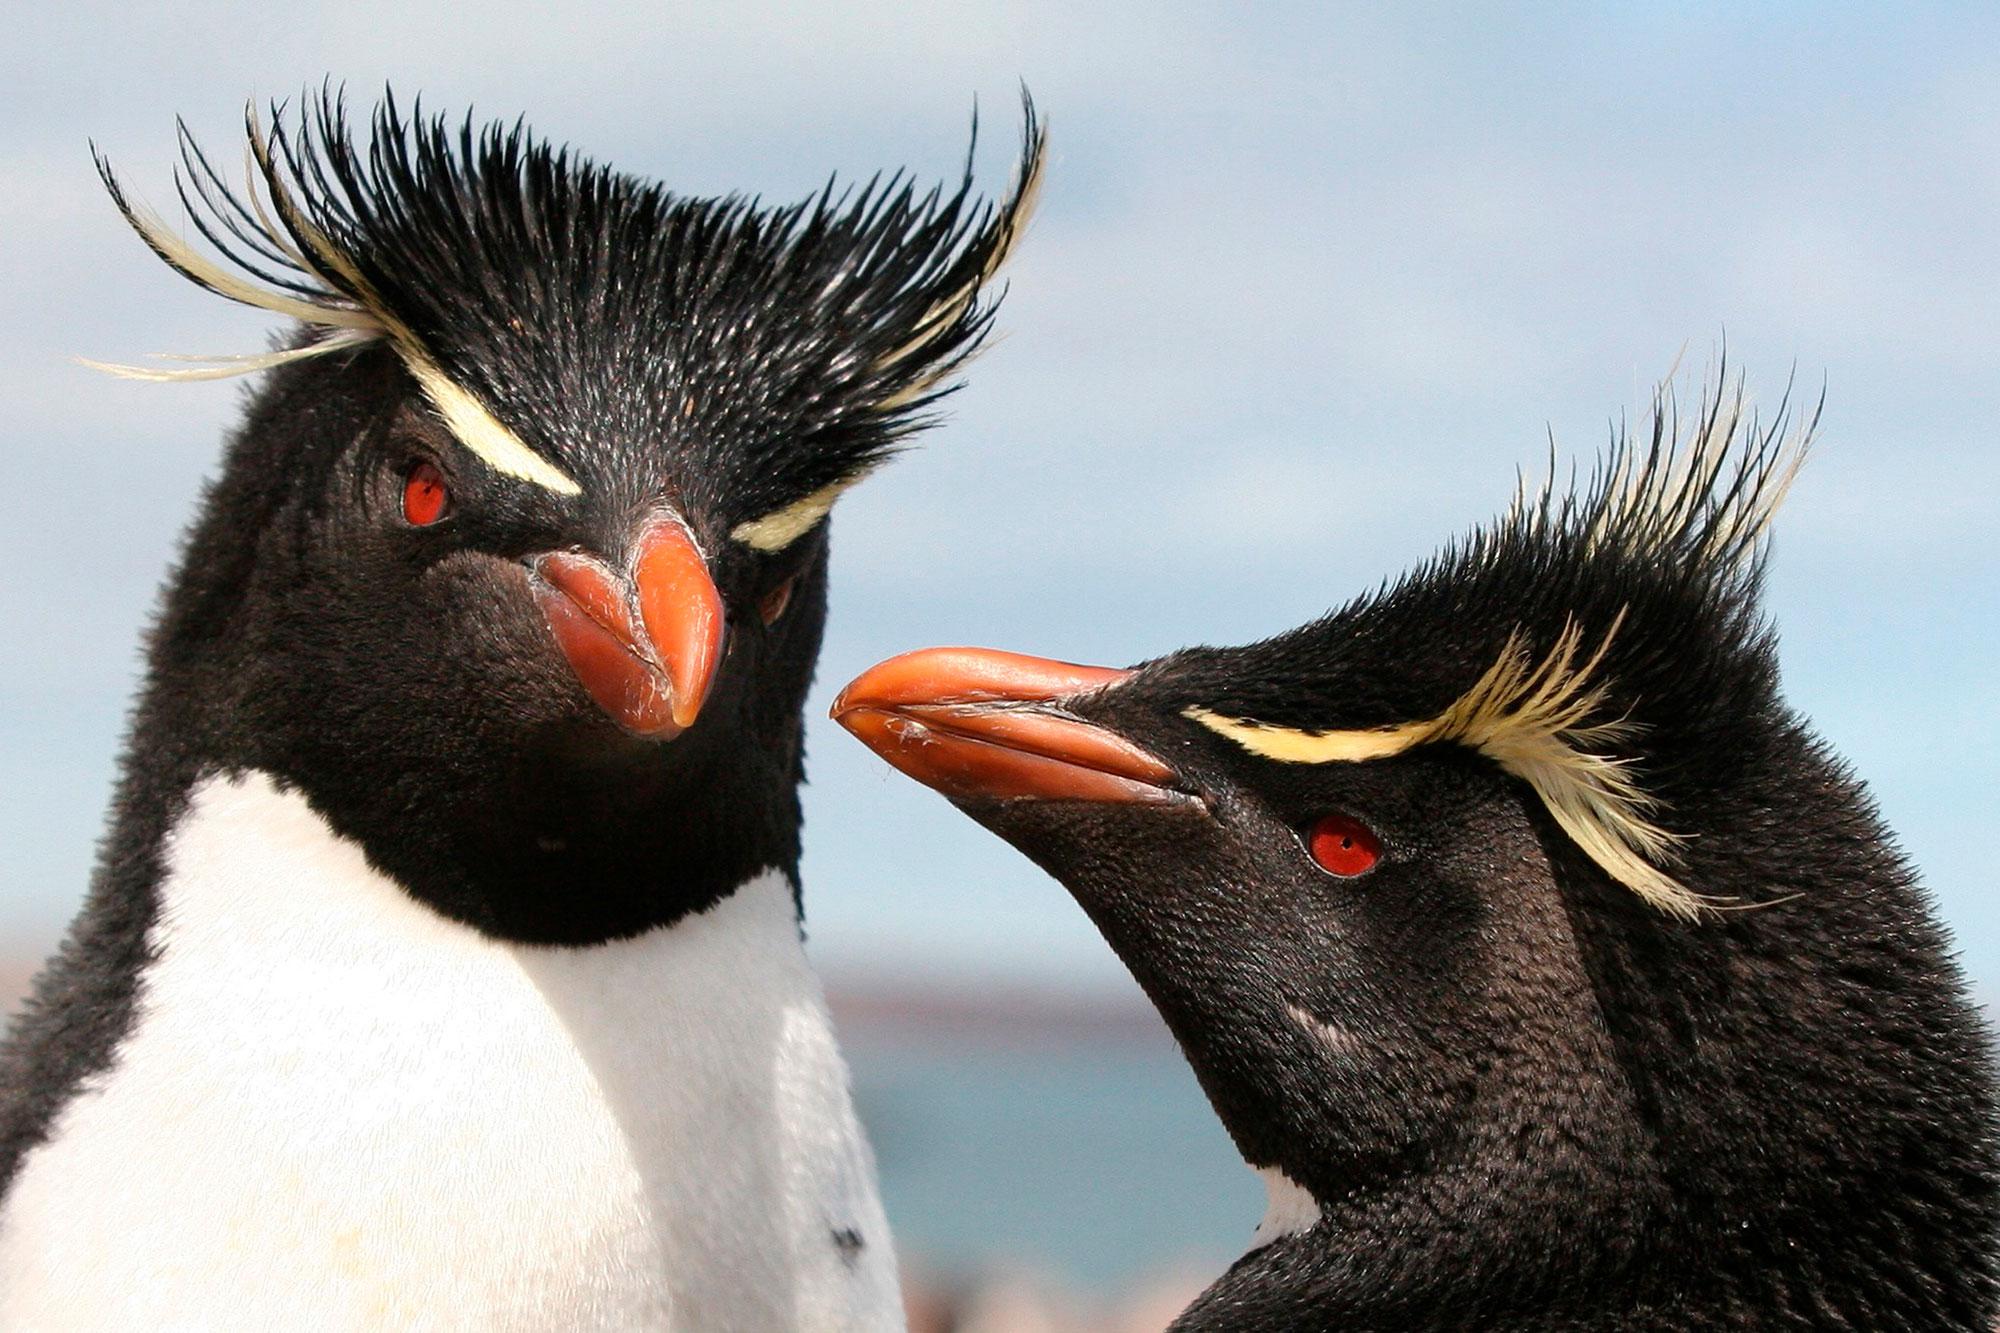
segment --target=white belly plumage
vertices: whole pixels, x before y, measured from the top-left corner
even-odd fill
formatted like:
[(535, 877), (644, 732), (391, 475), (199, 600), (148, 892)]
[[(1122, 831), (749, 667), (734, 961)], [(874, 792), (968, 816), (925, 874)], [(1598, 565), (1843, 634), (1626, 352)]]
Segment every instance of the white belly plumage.
[(373, 869), (296, 795), (258, 774), (204, 783), (173, 834), (135, 1022), (110, 1068), (61, 1112), (48, 1141), (25, 1158), (0, 1213), (0, 1327), (16, 1330), (91, 1328), (872, 1330), (902, 1326), (892, 1246), (819, 986), (799, 943), (789, 883), (776, 872), (759, 876), (711, 910), (634, 940), (575, 950), (498, 944), (421, 906)]

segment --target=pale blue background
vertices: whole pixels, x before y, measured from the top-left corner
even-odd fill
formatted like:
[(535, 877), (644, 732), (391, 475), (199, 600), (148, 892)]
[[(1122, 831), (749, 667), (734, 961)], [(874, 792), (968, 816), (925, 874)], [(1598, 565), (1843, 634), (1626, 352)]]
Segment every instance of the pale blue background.
[[(562, 6), (489, 4), (460, 17), (419, 3), (17, 7), (0, 64), (0, 899), (6, 940), (47, 942), (83, 884), (152, 592), (238, 398), (234, 386), (157, 387), (106, 381), (66, 358), (259, 348), (268, 323), (178, 283), (120, 227), (88, 168), (89, 136), (162, 208), (175, 113), (232, 161), (243, 97), (288, 93), (332, 70), (367, 98), (384, 78), (441, 106), (529, 116), (542, 132), (690, 190), (802, 195), (831, 169), (953, 171), (975, 94), (987, 112), (986, 179), (1005, 179), (1017, 80), (1028, 82), (1054, 127), (1046, 205), (1017, 263), (1000, 334), (941, 433), (843, 503), (821, 698), (880, 655), (954, 639), (1119, 664), (1196, 640), (1234, 642), (1287, 627), (1399, 570), (1505, 502), (1517, 464), (1541, 467), (1544, 427), (1585, 455), (1681, 352), (1699, 369), (1721, 337), (1767, 401), (1796, 364), (1809, 392), (1829, 385), (1823, 445), (1780, 523), (1772, 592), (1791, 697), (1864, 772), (1959, 929), (1974, 974), (2000, 976), (1989, 848), (2000, 747), (1994, 686), (2000, 405), (2000, 25), (1990, 11), (1806, 5), (1418, 9), (1378, 19), (1323, 5)], [(807, 870), (814, 943), (829, 966), (1106, 982), (1118, 969), (1065, 898), (1027, 865), (821, 720), (812, 732)]]
[(1123, 972), (1053, 883), (822, 720), (833, 690), (880, 656), (955, 640), (1120, 664), (1194, 641), (1236, 642), (1291, 626), (1397, 572), (1506, 503), (1517, 465), (1541, 468), (1546, 431), (1586, 458), (1677, 357), (1699, 370), (1723, 335), (1761, 400), (1774, 401), (1795, 364), (1808, 395), (1829, 386), (1822, 444), (1779, 524), (1771, 596), (1790, 696), (1864, 775), (1935, 890), (1982, 988), (2000, 978), (2000, 914), (1989, 886), (2000, 745), (1994, 522), (2000, 515), (2000, 22), (1991, 8), (1820, 5), (1395, 7), (1387, 18), (1322, 4), (486, 5), (458, 16), (423, 3), (12, 7), (0, 69), (0, 932), (10, 955), (45, 951), (83, 887), (152, 593), (239, 397), (237, 388), (114, 383), (66, 359), (260, 348), (269, 324), (175, 280), (122, 229), (89, 170), (87, 135), (162, 207), (176, 112), (231, 162), (243, 97), (289, 94), (333, 71), (366, 101), (384, 77), (454, 112), (471, 104), (690, 191), (751, 190), (790, 200), (843, 173), (907, 163), (925, 178), (954, 173), (975, 94), (987, 117), (980, 167), (996, 189), (1009, 167), (1017, 80), (1029, 84), (1054, 128), (1046, 202), (1015, 267), (1000, 334), (939, 434), (841, 504), (833, 619), (814, 706), (806, 861), (812, 946), (834, 977), (1119, 990)]

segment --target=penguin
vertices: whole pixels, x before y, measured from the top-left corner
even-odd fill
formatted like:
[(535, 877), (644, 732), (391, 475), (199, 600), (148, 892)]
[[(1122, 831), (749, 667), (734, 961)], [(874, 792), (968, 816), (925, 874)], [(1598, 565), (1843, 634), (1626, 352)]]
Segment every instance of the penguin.
[(1027, 223), (1043, 164), (1043, 134), (1027, 98), (1020, 172), (1004, 197), (982, 201), (972, 182), (921, 191), (900, 173), (786, 205), (678, 195), (511, 127), (402, 112), (391, 93), (361, 121), (332, 89), (248, 119), (246, 184), (230, 185), (183, 127), (177, 184), (197, 239), (183, 238), (99, 169), (118, 209), (162, 261), (200, 287), (295, 322), (271, 352), (127, 373), (162, 380), (263, 372), (164, 590), (98, 867), (85, 904), (0, 1049), (0, 1328), (871, 1329), (902, 1327), (895, 1254), (821, 989), (803, 951), (799, 880), (802, 709), (826, 619), (830, 512), (840, 494), (931, 421), (995, 317), (995, 275)]
[(1122, 671), (974, 649), (930, 649), (880, 663), (847, 686), (833, 713), (860, 740), (1024, 852), (1072, 893), (1163, 1015), (1235, 1145), (1266, 1182), (1270, 1205), (1249, 1249), (1175, 1323), (1182, 1330), (1592, 1330), (1990, 1330), (1995, 1326), (1996, 1096), (1990, 1042), (1929, 898), (1857, 779), (1780, 695), (1775, 634), (1759, 604), (1769, 526), (1819, 418), (1786, 406), (1760, 427), (1736, 382), (1715, 379), (1686, 418), (1666, 389), (1636, 439), (1621, 433), (1585, 484), (1521, 491), (1507, 513), (1396, 580), (1302, 627), (1247, 647), (1191, 647)]

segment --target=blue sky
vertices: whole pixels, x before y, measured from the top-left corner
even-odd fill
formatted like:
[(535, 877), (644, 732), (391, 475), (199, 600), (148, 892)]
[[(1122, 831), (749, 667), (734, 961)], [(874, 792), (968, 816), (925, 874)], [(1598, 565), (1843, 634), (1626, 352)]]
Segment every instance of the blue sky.
[(473, 21), (434, 5), (187, 4), (150, 18), (113, 5), (40, 6), (13, 16), (0, 67), (0, 684), (0, 935), (12, 953), (47, 949), (83, 890), (153, 593), (240, 399), (235, 386), (142, 386), (98, 378), (67, 359), (260, 348), (269, 323), (174, 280), (120, 225), (91, 174), (85, 140), (96, 139), (141, 194), (164, 206), (176, 113), (228, 158), (245, 97), (287, 95), (331, 72), (365, 101), (385, 79), (439, 107), (527, 117), (544, 134), (687, 191), (802, 196), (830, 171), (954, 173), (975, 96), (987, 117), (981, 170), (1004, 182), (1017, 83), (1026, 81), (1054, 127), (1046, 204), (1017, 261), (1000, 331), (942, 431), (843, 502), (837, 518), (834, 611), (809, 743), (807, 904), (815, 949), (831, 971), (1116, 987), (1122, 972), (1060, 890), (930, 793), (896, 776), (822, 718), (834, 689), (872, 661), (905, 648), (957, 640), (1120, 664), (1196, 641), (1237, 642), (1289, 627), (1391, 575), (1505, 505), (1518, 467), (1541, 468), (1550, 430), (1567, 456), (1589, 458), (1677, 358), (1698, 371), (1721, 340), (1767, 404), (1791, 376), (1828, 396), (1820, 447), (1779, 522), (1771, 590), (1790, 698), (1862, 772), (1935, 890), (1981, 985), (2000, 983), (2000, 907), (1987, 888), (2000, 752), (2000, 558), (1992, 535), (2000, 507), (2000, 17), (1978, 10), (1789, 5), (1445, 8), (1363, 15), (1332, 6), (977, 5), (483, 6)]

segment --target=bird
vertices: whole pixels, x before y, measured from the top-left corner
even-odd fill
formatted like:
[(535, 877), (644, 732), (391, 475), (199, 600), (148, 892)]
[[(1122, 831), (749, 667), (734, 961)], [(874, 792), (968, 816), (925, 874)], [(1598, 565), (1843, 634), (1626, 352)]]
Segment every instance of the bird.
[(1620, 428), (1592, 470), (1518, 489), (1511, 508), (1407, 572), (1303, 626), (1247, 646), (1186, 648), (1123, 670), (969, 647), (919, 650), (878, 664), (847, 685), (832, 711), (855, 737), (1024, 853), (1072, 894), (1162, 1015), (1234, 1145), (1267, 1186), (1268, 1207), (1247, 1251), (1178, 1317), (1177, 1330), (1990, 1330), (1995, 1323), (1996, 1125), (1991, 1041), (1927, 893), (1858, 779), (1781, 695), (1775, 632), (1760, 602), (1771, 524), (1820, 419), (1790, 393), (1761, 419), (1724, 365), (1691, 395), (1670, 377), (1636, 430)]
[(93, 147), (110, 198), (154, 254), (195, 285), (291, 322), (270, 351), (122, 369), (164, 381), (261, 372), (163, 591), (97, 868), (84, 905), (0, 1047), (0, 1324), (10, 1328), (882, 1329), (902, 1326), (894, 1247), (821, 987), (804, 953), (799, 877), (803, 707), (827, 616), (830, 513), (839, 495), (930, 425), (996, 316), (999, 269), (1024, 230), (1042, 174), (1044, 133), (1024, 89), (1022, 159), (1004, 195), (937, 185), (897, 172), (787, 203), (677, 194), (508, 123), (448, 119), (386, 92), (366, 114), (333, 85), (247, 114), (244, 181), (232, 185), (182, 124), (175, 181), (192, 231), (185, 235), (132, 197)]

